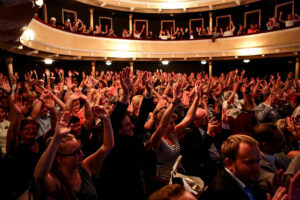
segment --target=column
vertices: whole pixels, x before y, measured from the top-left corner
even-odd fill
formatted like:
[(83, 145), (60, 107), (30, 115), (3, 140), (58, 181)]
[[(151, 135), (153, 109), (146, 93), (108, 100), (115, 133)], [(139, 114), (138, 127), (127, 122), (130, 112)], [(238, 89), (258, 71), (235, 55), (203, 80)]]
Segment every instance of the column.
[(13, 73), (13, 57), (7, 57), (6, 60), (8, 71), (8, 75), (10, 80), (11, 86), (13, 83), (13, 79), (12, 81)]
[(209, 12), (209, 29), (212, 30), (213, 26), (213, 12)]
[(132, 60), (130, 63), (130, 72), (133, 76), (134, 72), (134, 67), (133, 69), (134, 62)]
[[(93, 8), (91, 8), (89, 9), (90, 13), (90, 25), (93, 29), (94, 28), (94, 24), (93, 13)], [(87, 28), (88, 30), (88, 27)]]
[(132, 34), (133, 33), (132, 26), (133, 28), (132, 17), (134, 15), (131, 14), (129, 14), (129, 33)]
[(298, 80), (299, 78), (299, 71), (300, 57), (296, 57), (295, 70), (295, 79)]
[(43, 8), (44, 20), (47, 24), (48, 22), (47, 12), (47, 8), (46, 4), (43, 4)]
[(212, 75), (212, 61), (209, 61), (209, 77), (213, 76)]
[(91, 73), (94, 78), (95, 76), (95, 61), (91, 61), (92, 71), (92, 73)]

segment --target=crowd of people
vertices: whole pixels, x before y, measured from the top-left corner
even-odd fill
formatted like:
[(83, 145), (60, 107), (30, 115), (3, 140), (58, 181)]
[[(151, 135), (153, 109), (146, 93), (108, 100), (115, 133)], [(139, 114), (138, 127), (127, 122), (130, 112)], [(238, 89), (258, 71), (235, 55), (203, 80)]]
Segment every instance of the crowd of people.
[[(176, 27), (176, 29), (170, 28), (170, 30), (162, 30), (158, 33), (154, 33), (150, 30), (148, 34), (143, 34), (145, 31), (145, 25), (142, 26), (141, 30), (137, 30), (134, 24), (132, 33), (130, 33), (129, 29), (123, 29), (122, 33), (118, 34), (115, 33), (113, 28), (106, 25), (103, 28), (101, 24), (94, 27), (87, 27), (83, 22), (83, 21), (79, 19), (75, 22), (71, 22), (70, 20), (66, 20), (64, 24), (60, 25), (56, 25), (56, 18), (51, 16), (49, 24), (54, 27), (58, 27), (68, 31), (90, 35), (117, 38), (123, 38), (127, 39), (131, 38), (138, 39), (150, 39), (173, 40), (180, 40), (184, 39), (189, 40), (204, 38), (212, 38), (225, 37), (237, 35), (243, 35), (250, 34), (259, 33), (261, 30), (258, 24), (250, 24), (249, 29), (240, 24), (237, 30), (232, 20), (227, 27), (226, 25), (226, 30), (216, 26), (211, 29), (208, 27), (204, 28), (200, 27), (196, 27), (195, 30), (187, 28), (180, 27)], [(280, 12), (278, 20), (274, 17), (270, 17), (266, 25), (265, 30), (269, 31), (278, 29), (287, 27), (286, 28), (294, 26), (299, 25), (300, 19), (298, 15), (288, 14), (286, 19), (282, 19), (283, 12)]]
[[(42, 75), (33, 70), (21, 75), (16, 72), (7, 76), (0, 72), (0, 168), (1, 178), (0, 183), (1, 199), (15, 199), (22, 195), (31, 195), (36, 199), (84, 199), (88, 200), (145, 199), (157, 200), (162, 199), (201, 199), (208, 200), (221, 199), (298, 200), (300, 195), (300, 109), (299, 105), (300, 83), (290, 72), (284, 81), (279, 73), (263, 79), (256, 77), (247, 77), (247, 72), (236, 70), (210, 77), (204, 72), (187, 74), (183, 73), (165, 72), (133, 71), (126, 67), (120, 72), (104, 71), (87, 74), (55, 68), (51, 71), (47, 68)], [(181, 154), (182, 160), (179, 169), (183, 174), (200, 177), (206, 186), (200, 194), (195, 196), (188, 192), (187, 188), (176, 184), (168, 185), (175, 162)]]

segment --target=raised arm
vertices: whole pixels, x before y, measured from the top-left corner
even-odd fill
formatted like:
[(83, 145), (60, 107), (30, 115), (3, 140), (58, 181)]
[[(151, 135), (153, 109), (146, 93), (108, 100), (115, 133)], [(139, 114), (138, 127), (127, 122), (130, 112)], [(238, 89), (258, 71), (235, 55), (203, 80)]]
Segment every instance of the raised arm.
[(180, 95), (181, 83), (178, 83), (178, 82), (174, 85), (173, 92), (173, 100), (165, 112), (160, 122), (159, 123), (158, 127), (151, 137), (150, 140), (151, 144), (156, 150), (159, 146), (161, 141), (161, 138), (166, 130), (168, 126), (170, 120), (173, 114), (175, 107), (180, 101)]
[(110, 152), (112, 149), (114, 145), (114, 140), (113, 131), (109, 115), (108, 114), (105, 110), (103, 106), (96, 106), (92, 108), (95, 117), (100, 118), (104, 125), (104, 132), (103, 145), (94, 153), (88, 157), (83, 161), (82, 166), (87, 170), (90, 175), (99, 168), (101, 164)]
[(7, 154), (12, 154), (17, 148), (19, 144), (18, 136), (19, 126), (21, 121), (24, 117), (23, 113), (25, 109), (22, 98), (21, 96), (16, 96), (12, 95), (9, 97), (10, 103), (17, 114), (12, 117), (11, 116), (12, 120), (7, 133), (7, 143), (6, 148)]
[(56, 126), (54, 135), (49, 145), (45, 151), (42, 155), (37, 164), (34, 173), (34, 178), (37, 185), (40, 190), (47, 193), (47, 194), (52, 193), (56, 193), (60, 192), (61, 188), (60, 189), (61, 185), (57, 179), (50, 174), (50, 171), (53, 165), (54, 160), (57, 152), (57, 150), (61, 141), (71, 130), (71, 128), (67, 126), (71, 116), (69, 112), (65, 111), (66, 112), (63, 112)]
[(187, 128), (194, 118), (195, 116), (198, 105), (199, 99), (201, 95), (200, 94), (201, 90), (201, 86), (200, 81), (197, 81), (195, 85), (195, 96), (193, 102), (184, 119), (177, 125), (176, 124), (175, 130), (175, 134), (179, 137), (182, 132)]

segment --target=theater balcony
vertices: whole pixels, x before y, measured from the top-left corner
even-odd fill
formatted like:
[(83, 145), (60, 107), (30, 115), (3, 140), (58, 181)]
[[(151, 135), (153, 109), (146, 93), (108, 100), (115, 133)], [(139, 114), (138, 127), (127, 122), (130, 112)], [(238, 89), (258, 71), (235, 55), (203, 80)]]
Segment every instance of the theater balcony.
[(296, 56), (300, 50), (300, 27), (296, 27), (274, 31), (261, 33), (250, 35), (238, 36), (223, 38), (217, 38), (214, 42), (212, 39), (161, 41), (163, 40), (145, 40), (123, 39), (90, 36), (81, 34), (73, 33), (53, 27), (37, 19), (32, 19), (27, 29), (35, 36), (30, 38), (27, 31), (21, 36), (20, 40), (23, 45), (34, 51), (44, 57), (54, 56), (66, 59), (80, 58), (82, 60), (102, 60), (106, 59), (117, 60), (186, 60), (194, 60), (211, 59), (216, 60), (221, 59), (237, 59), (261, 57), (284, 56)]

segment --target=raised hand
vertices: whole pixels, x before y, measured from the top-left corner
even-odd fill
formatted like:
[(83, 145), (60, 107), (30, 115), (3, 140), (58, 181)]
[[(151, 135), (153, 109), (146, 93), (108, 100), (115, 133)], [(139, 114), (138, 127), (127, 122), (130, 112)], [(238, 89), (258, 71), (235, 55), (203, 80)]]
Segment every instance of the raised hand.
[(286, 193), (286, 188), (284, 187), (279, 187), (276, 191), (273, 197), (271, 197), (271, 196), (268, 192), (267, 195), (267, 200), (286, 200), (288, 199), (288, 195)]
[(173, 101), (178, 101), (181, 97), (182, 95), (181, 90), (182, 84), (180, 82), (176, 82), (173, 88)]
[(219, 126), (219, 123), (216, 119), (215, 121), (215, 117), (214, 117), (209, 120), (207, 130), (207, 134), (212, 136), (214, 129)]
[(289, 187), (288, 198), (290, 200), (299, 200), (300, 198), (300, 172), (296, 172), (298, 173), (291, 179)]
[(73, 85), (71, 77), (70, 77), (66, 79), (67, 81), (67, 87), (70, 91), (73, 87)]
[(93, 106), (92, 109), (93, 115), (98, 118), (102, 120), (102, 121), (107, 120), (109, 119), (109, 115), (104, 108), (104, 106)]
[(44, 98), (44, 106), (48, 108), (48, 110), (54, 110), (55, 106), (55, 103), (53, 97), (50, 95), (48, 95), (48, 96)]
[(151, 93), (153, 89), (153, 83), (151, 79), (151, 72), (145, 72), (143, 75), (142, 80), (144, 87), (145, 85), (146, 91), (147, 93)]
[(23, 103), (23, 99), (22, 96), (16, 96), (12, 95), (12, 100), (14, 109), (15, 109), (18, 114), (23, 114), (23, 113), (25, 109), (25, 107)]
[(0, 86), (5, 92), (9, 93), (11, 90), (11, 86), (10, 88), (9, 81), (7, 79), (4, 79), (0, 80)]
[[(65, 136), (66, 135), (71, 131), (71, 127), (68, 126), (69, 122), (71, 118), (71, 115), (69, 111), (65, 111), (63, 112), (62, 112), (60, 116), (56, 125), (55, 132), (55, 136), (60, 137), (60, 138)], [(73, 124), (69, 125), (72, 126), (72, 125)]]
[(202, 90), (201, 86), (201, 82), (199, 81), (198, 80), (195, 84), (195, 93), (197, 97), (200, 97), (201, 95), (201, 88)]
[(87, 88), (91, 88), (93, 85), (92, 81), (92, 77), (90, 76), (88, 77), (87, 77), (84, 83)]
[(130, 81), (130, 71), (129, 67), (127, 67), (123, 69), (120, 76), (120, 80), (121, 86), (124, 92), (130, 93), (131, 92), (133, 88), (133, 83), (131, 79)]
[(296, 126), (296, 124), (297, 118), (295, 117), (287, 117), (288, 130), (299, 140), (300, 140), (300, 127), (298, 126)]

